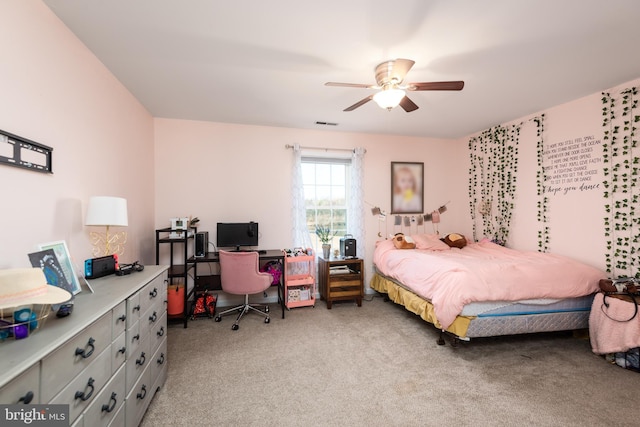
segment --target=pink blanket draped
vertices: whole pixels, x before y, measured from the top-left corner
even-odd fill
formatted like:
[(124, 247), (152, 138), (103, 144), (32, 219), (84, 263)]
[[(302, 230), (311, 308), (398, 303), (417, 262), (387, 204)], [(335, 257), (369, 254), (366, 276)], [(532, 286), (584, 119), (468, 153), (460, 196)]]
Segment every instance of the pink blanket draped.
[(472, 243), (461, 249), (453, 248), (441, 251), (425, 250), (401, 250), (395, 248), (391, 240), (377, 242), (374, 263), (381, 273), (398, 281), (418, 295), (431, 301), (438, 320), (445, 330), (461, 312), (464, 305), (474, 302), (489, 301), (513, 301), (543, 298), (566, 298), (584, 296), (598, 291), (598, 280), (606, 277), (603, 271), (564, 256), (535, 252), (519, 251), (503, 247), (487, 240), (477, 243)]
[(590, 339), (593, 352), (597, 354), (603, 354), (628, 351), (629, 349), (640, 347), (640, 312), (634, 316), (634, 304), (626, 300), (622, 300), (612, 297), (607, 297), (606, 300), (608, 307), (604, 304), (604, 297), (602, 293), (595, 295), (589, 320)]

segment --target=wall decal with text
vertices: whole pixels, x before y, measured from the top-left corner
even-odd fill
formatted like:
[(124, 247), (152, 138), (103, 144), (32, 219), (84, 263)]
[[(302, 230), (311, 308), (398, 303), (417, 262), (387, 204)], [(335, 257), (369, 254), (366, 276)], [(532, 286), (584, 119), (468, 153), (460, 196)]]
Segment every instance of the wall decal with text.
[(544, 188), (545, 193), (553, 195), (565, 195), (573, 191), (588, 191), (601, 189), (601, 184), (598, 174), (602, 165), (601, 140), (589, 135), (550, 144), (545, 147), (544, 154), (545, 174), (547, 178)]

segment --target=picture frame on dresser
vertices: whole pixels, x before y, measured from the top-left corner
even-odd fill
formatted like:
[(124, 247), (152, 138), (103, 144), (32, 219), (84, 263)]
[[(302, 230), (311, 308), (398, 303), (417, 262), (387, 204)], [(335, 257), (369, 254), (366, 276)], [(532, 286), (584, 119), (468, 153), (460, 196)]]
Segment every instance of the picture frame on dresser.
[(40, 251), (44, 251), (48, 249), (52, 249), (58, 261), (67, 280), (71, 285), (71, 291), (73, 295), (80, 293), (82, 289), (77, 276), (76, 270), (66, 243), (67, 242), (63, 240), (37, 244)]

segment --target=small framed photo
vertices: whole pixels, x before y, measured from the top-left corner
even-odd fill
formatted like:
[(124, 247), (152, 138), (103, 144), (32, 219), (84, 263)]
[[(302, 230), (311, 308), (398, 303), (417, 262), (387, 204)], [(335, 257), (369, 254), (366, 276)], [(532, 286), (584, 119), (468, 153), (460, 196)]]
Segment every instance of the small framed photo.
[(391, 162), (391, 214), (421, 214), (424, 210), (424, 190), (423, 186), (424, 172), (424, 163), (410, 162)]
[(75, 295), (81, 292), (81, 286), (76, 273), (72, 259), (65, 241), (57, 241), (53, 242), (45, 243), (37, 245), (41, 251), (52, 249), (68, 282), (71, 284), (71, 292)]

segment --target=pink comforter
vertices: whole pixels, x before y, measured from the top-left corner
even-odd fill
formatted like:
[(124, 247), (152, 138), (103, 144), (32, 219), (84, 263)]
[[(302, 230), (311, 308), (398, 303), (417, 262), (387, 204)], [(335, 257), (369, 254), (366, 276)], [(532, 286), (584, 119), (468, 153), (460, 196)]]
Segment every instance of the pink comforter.
[(395, 279), (420, 296), (431, 301), (438, 319), (444, 329), (450, 326), (465, 304), (483, 301), (512, 301), (541, 298), (564, 298), (584, 296), (597, 291), (599, 279), (606, 277), (605, 273), (595, 268), (563, 256), (533, 252), (515, 251), (487, 241), (472, 243), (461, 249), (453, 248), (443, 251), (421, 250), (400, 250), (395, 248), (391, 240), (378, 242), (374, 255), (374, 263), (381, 273)]

